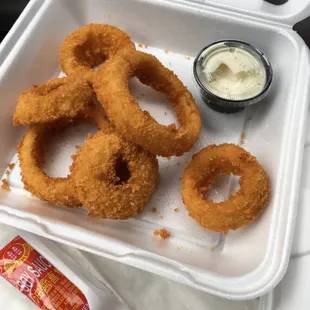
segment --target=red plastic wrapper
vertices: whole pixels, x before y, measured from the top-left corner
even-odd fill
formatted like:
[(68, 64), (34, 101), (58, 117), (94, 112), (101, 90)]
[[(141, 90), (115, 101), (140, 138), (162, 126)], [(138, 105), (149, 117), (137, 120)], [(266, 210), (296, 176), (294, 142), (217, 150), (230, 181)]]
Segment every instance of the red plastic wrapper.
[(83, 293), (46, 259), (24, 240), (21, 237), (17, 236), (0, 251), (0, 271), (1, 275), (20, 291), (34, 302), (39, 308), (46, 310), (90, 310), (87, 300)]

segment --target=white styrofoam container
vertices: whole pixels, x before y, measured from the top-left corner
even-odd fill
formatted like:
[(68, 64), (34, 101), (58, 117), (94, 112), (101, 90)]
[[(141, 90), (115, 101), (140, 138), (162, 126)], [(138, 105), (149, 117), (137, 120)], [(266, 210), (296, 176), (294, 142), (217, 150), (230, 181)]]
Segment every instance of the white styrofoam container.
[[(145, 51), (155, 54), (167, 67), (172, 68), (193, 94), (199, 107), (204, 124), (200, 138), (194, 149), (180, 158), (160, 159), (161, 182), (159, 188), (141, 216), (127, 221), (112, 221), (87, 218), (85, 212), (51, 206), (30, 196), (23, 190), (17, 165), (9, 178), (11, 193), (0, 191), (0, 221), (32, 232), (169, 278), (226, 298), (237, 299), (250, 299), (264, 294), (272, 289), (283, 277), (289, 260), (297, 208), (298, 192), (305, 135), (306, 115), (309, 99), (309, 53), (304, 43), (292, 29), (291, 25), (309, 11), (309, 1), (299, 0), (298, 10), (288, 2), (291, 14), (284, 16), (279, 10), (269, 13), (256, 9), (261, 0), (238, 2), (239, 8), (229, 6), (233, 1), (223, 0), (220, 4), (207, 1), (139, 0), (62, 0), (45, 0), (0, 67), (0, 97), (4, 105), (1, 112), (0, 133), (0, 167), (3, 172), (10, 161), (16, 162), (15, 149), (23, 129), (13, 127), (11, 122), (16, 100), (20, 92), (33, 84), (41, 83), (61, 74), (58, 63), (58, 49), (65, 36), (73, 30), (90, 22), (110, 23), (123, 29), (131, 35), (133, 40), (150, 46)], [(245, 148), (257, 157), (270, 175), (272, 190), (271, 203), (261, 218), (254, 224), (224, 236), (204, 230), (196, 222), (189, 218), (181, 200), (179, 179), (187, 162), (195, 152), (211, 143), (239, 143), (242, 131), (246, 133)], [(272, 63), (274, 71), (274, 80), (269, 96), (260, 104), (233, 115), (220, 114), (209, 109), (202, 101), (192, 79), (192, 62), (198, 51), (207, 44), (220, 39), (238, 39), (252, 43), (264, 51)], [(73, 145), (84, 140), (79, 127), (70, 131), (52, 150), (54, 162), (46, 169), (53, 174), (64, 174), (69, 164), (69, 153), (73, 151)], [(158, 95), (135, 82), (130, 86), (137, 97), (143, 92), (146, 96), (139, 99), (142, 106), (147, 109), (162, 123), (167, 124), (175, 119), (168, 105), (155, 105)], [(153, 229), (165, 227), (172, 232), (172, 238), (165, 242), (152, 237)], [(212, 193), (217, 197), (225, 198), (230, 190), (224, 183), (221, 193)], [(157, 207), (158, 213), (151, 212), (151, 207)], [(172, 210), (177, 207), (181, 210), (177, 214)]]
[[(309, 226), (310, 210), (309, 206), (310, 196), (310, 140), (310, 122), (308, 121), (307, 132), (304, 149), (304, 157), (302, 169), (302, 175), (300, 189), (298, 212), (296, 223), (296, 227), (290, 261), (288, 269), (283, 280), (279, 283), (275, 289), (260, 298), (259, 310), (287, 310), (291, 309), (302, 310), (309, 310), (310, 298), (309, 292), (310, 288), (310, 284), (308, 280), (310, 268), (310, 253), (309, 230)], [(308, 111), (308, 120), (310, 119), (310, 111)]]

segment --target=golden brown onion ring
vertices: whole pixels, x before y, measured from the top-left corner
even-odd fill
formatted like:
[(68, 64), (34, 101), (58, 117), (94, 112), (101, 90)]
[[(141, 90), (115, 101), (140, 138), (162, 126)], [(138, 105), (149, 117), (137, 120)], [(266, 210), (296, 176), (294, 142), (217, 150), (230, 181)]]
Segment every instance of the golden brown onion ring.
[[(68, 207), (77, 207), (81, 205), (80, 201), (76, 197), (71, 176), (63, 178), (59, 177), (54, 178), (49, 176), (43, 171), (41, 167), (43, 163), (44, 156), (43, 145), (52, 135), (57, 134), (63, 129), (72, 124), (73, 120), (61, 120), (50, 124), (36, 125), (30, 125), (18, 147), (18, 155), (19, 155), (22, 180), (24, 184), (24, 188), (40, 199), (45, 200), (53, 204), (60, 205), (64, 205)], [(78, 121), (94, 121), (100, 129), (108, 128), (108, 123), (103, 113), (99, 111), (98, 106), (91, 105), (88, 109), (89, 113), (78, 117)], [(97, 115), (95, 120), (93, 115)]]
[[(97, 73), (94, 77), (93, 86), (99, 100), (103, 104), (106, 114), (115, 127), (123, 136), (154, 154), (168, 157), (173, 155), (180, 156), (185, 152), (189, 151), (198, 138), (201, 126), (201, 121), (199, 111), (191, 94), (183, 84), (173, 72), (163, 66), (154, 56), (141, 52), (134, 52), (126, 57), (116, 56), (107, 61), (103, 66), (99, 67)], [(174, 107), (180, 127), (177, 129), (174, 123), (166, 127), (160, 124), (147, 112), (141, 110), (138, 104), (129, 92), (128, 80), (136, 75), (142, 83), (150, 86), (155, 90), (163, 93), (167, 95), (170, 104)]]
[(101, 131), (89, 138), (78, 152), (74, 162), (71, 168), (71, 174), (76, 190), (76, 194), (78, 198), (89, 211), (89, 215), (94, 217), (114, 219), (126, 219), (140, 214), (149, 200), (156, 186), (158, 178), (158, 163), (156, 157), (138, 146), (126, 141), (117, 134), (111, 130), (106, 132)]
[(65, 39), (60, 49), (60, 64), (63, 71), (69, 76), (73, 74), (81, 74), (91, 78), (93, 72), (93, 68), (102, 62), (119, 53), (125, 54), (135, 50), (134, 44), (126, 33), (118, 28), (117, 27), (105, 24), (97, 24), (93, 23), (84, 26), (74, 31), (68, 36)]
[(13, 117), (13, 125), (27, 125), (47, 123), (64, 118), (70, 118), (74, 117), (92, 103), (93, 91), (91, 87), (85, 79), (80, 77), (72, 77), (68, 78), (57, 78), (39, 86), (34, 86), (28, 90), (22, 93), (18, 99), (16, 108)]
[[(224, 144), (217, 146), (211, 145), (203, 149), (193, 157), (186, 169), (182, 181), (182, 197), (191, 217), (195, 219), (201, 226), (210, 230), (225, 233), (230, 230), (234, 230), (255, 221), (265, 208), (270, 196), (270, 190), (268, 176), (264, 169), (259, 163), (256, 158), (239, 146), (232, 144)], [(227, 200), (222, 202), (216, 203), (204, 200), (204, 194), (213, 184), (217, 175), (230, 175), (230, 173), (240, 176), (240, 189), (236, 192)]]

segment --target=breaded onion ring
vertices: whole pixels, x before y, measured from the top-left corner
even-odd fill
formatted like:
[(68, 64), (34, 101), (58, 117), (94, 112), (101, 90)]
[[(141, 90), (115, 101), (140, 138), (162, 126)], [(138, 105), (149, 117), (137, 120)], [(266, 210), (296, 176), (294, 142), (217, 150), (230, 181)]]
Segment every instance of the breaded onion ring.
[[(103, 66), (99, 67), (97, 73), (94, 77), (93, 86), (99, 100), (103, 104), (106, 114), (115, 127), (123, 136), (153, 153), (159, 155), (168, 157), (173, 155), (180, 156), (185, 152), (189, 151), (198, 138), (201, 126), (201, 121), (199, 112), (192, 96), (188, 90), (173, 72), (163, 66), (154, 56), (140, 52), (135, 52), (126, 57), (116, 56), (107, 61)], [(142, 83), (150, 86), (155, 90), (163, 93), (167, 95), (169, 101), (174, 107), (180, 126), (177, 130), (175, 124), (165, 126), (160, 124), (147, 112), (141, 110), (138, 104), (129, 92), (128, 80), (136, 75)]]
[(112, 131), (100, 131), (86, 141), (83, 147), (79, 150), (71, 168), (71, 174), (76, 190), (76, 194), (78, 198), (89, 211), (89, 216), (113, 219), (126, 219), (140, 214), (149, 200), (156, 186), (158, 178), (158, 163), (156, 157), (138, 146), (126, 141), (118, 134)]
[[(218, 232), (227, 232), (241, 227), (255, 221), (265, 208), (270, 196), (270, 190), (268, 176), (264, 169), (259, 163), (256, 158), (239, 146), (232, 144), (224, 144), (217, 146), (211, 145), (203, 149), (193, 157), (186, 169), (182, 181), (182, 197), (191, 217), (195, 219), (201, 226), (210, 230)], [(230, 173), (240, 176), (240, 189), (236, 192), (227, 200), (222, 202), (216, 203), (204, 200), (204, 192), (213, 186), (216, 175), (230, 175)]]
[(27, 125), (47, 123), (63, 118), (70, 118), (74, 117), (92, 103), (93, 90), (86, 80), (81, 77), (72, 77), (68, 78), (57, 78), (39, 86), (34, 86), (20, 95), (13, 117), (13, 125)]
[(81, 74), (92, 77), (93, 67), (108, 59), (118, 53), (122, 53), (125, 54), (135, 50), (134, 44), (126, 33), (118, 28), (117, 27), (105, 24), (96, 24), (92, 23), (84, 26), (74, 31), (68, 36), (65, 39), (60, 49), (60, 64), (62, 69), (68, 76), (74, 74)]
[[(56, 134), (62, 129), (72, 124), (73, 120), (61, 120), (50, 124), (38, 125), (31, 125), (28, 129), (19, 145), (18, 150), (22, 179), (25, 189), (32, 193), (35, 196), (41, 199), (57, 205), (63, 205), (69, 207), (77, 207), (81, 205), (80, 201), (76, 197), (73, 184), (70, 176), (64, 178), (60, 177), (53, 178), (47, 175), (42, 169), (44, 153), (42, 145), (51, 135)], [(78, 121), (84, 120), (93, 121), (93, 113), (97, 117), (94, 121), (99, 128), (108, 128), (108, 123), (102, 111), (100, 115), (99, 112), (98, 106), (92, 106), (88, 108), (89, 113), (78, 118)]]

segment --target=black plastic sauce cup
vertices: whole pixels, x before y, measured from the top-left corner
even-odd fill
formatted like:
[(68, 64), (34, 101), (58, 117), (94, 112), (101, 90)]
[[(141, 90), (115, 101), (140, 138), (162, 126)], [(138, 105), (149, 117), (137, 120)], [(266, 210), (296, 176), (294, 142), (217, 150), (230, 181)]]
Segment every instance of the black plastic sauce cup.
[[(201, 50), (194, 61), (193, 70), (194, 77), (200, 89), (201, 95), (207, 105), (214, 110), (224, 113), (234, 113), (243, 110), (247, 106), (254, 104), (262, 100), (267, 94), (270, 88), (273, 76), (273, 71), (270, 63), (264, 54), (256, 47), (246, 42), (234, 40), (223, 40), (212, 43)], [(265, 82), (260, 92), (249, 98), (235, 100), (222, 97), (212, 92), (207, 86), (207, 79), (205, 74), (203, 71), (205, 58), (209, 50), (218, 45), (224, 46), (230, 48), (238, 48), (252, 55), (258, 61), (260, 61), (261, 66), (264, 68), (266, 77)]]

